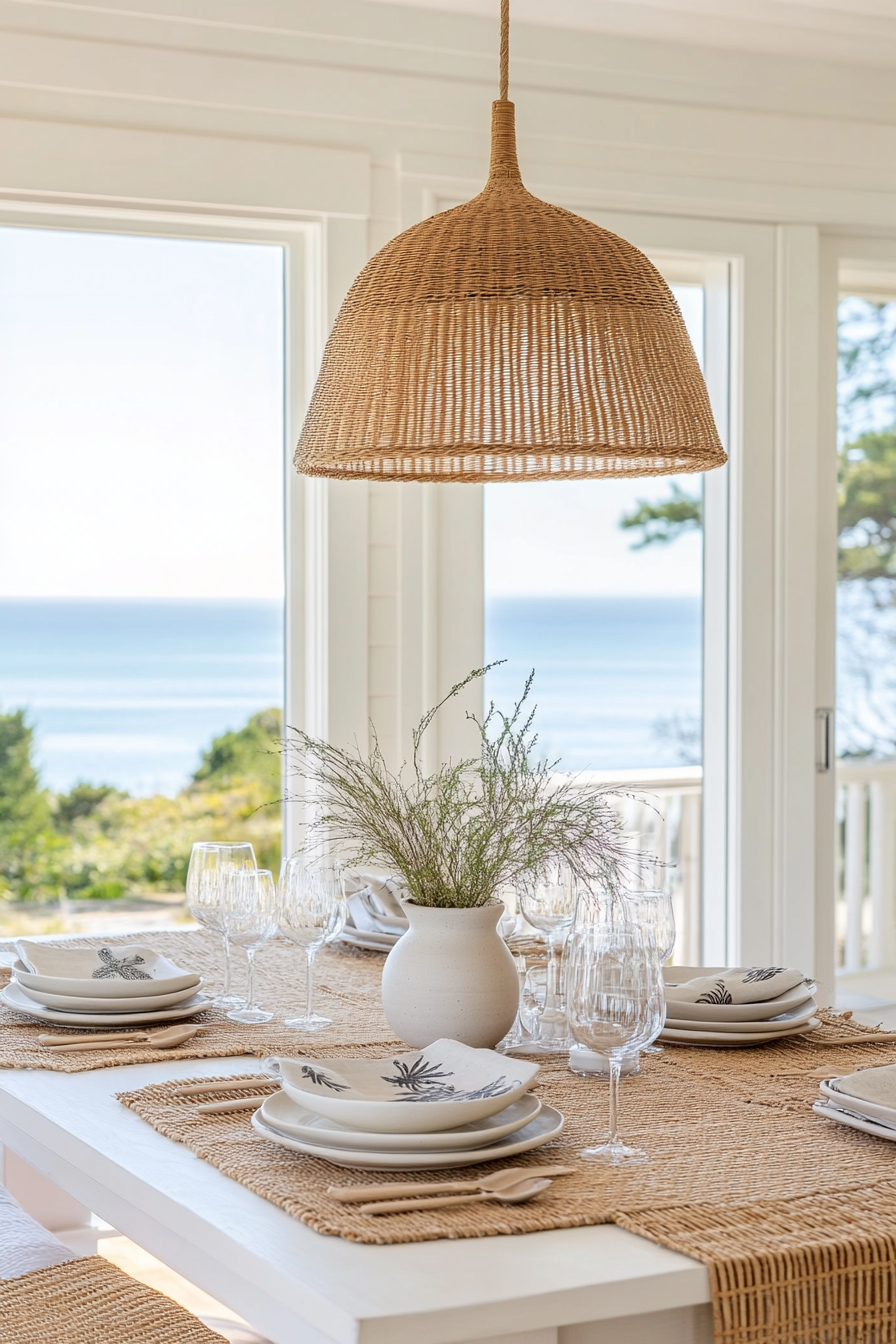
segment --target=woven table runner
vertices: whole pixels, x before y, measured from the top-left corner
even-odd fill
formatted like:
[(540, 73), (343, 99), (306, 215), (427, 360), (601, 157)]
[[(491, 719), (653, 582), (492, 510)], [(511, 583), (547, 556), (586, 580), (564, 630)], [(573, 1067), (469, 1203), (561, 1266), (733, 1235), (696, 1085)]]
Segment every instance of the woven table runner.
[(319, 1232), (373, 1245), (520, 1233), (611, 1222), (703, 1261), (710, 1269), (718, 1344), (896, 1344), (896, 1146), (823, 1119), (810, 1111), (819, 1083), (809, 1074), (823, 1067), (832, 1075), (896, 1060), (896, 1045), (836, 1045), (851, 1027), (838, 1024), (815, 1033), (833, 1043), (821, 1045), (798, 1039), (746, 1050), (703, 1050), (678, 1046), (642, 1061), (642, 1074), (622, 1082), (621, 1125), (624, 1137), (649, 1151), (648, 1165), (613, 1170), (580, 1160), (578, 1149), (601, 1138), (607, 1115), (607, 1086), (602, 1080), (572, 1075), (564, 1060), (543, 1060), (535, 1090), (566, 1117), (566, 1129), (548, 1146), (510, 1160), (513, 1165), (569, 1164), (577, 1174), (557, 1180), (543, 1196), (525, 1205), (483, 1204), (373, 1218), (327, 1197), (326, 1187), (363, 1181), (426, 1181), (488, 1174), (489, 1164), (453, 1172), (360, 1174), (274, 1145), (252, 1130), (248, 1113), (197, 1115), (194, 1099), (173, 1097), (174, 1082), (119, 1095), (121, 1101), (159, 1131)]
[[(161, 1051), (139, 1044), (121, 1048), (58, 1054), (38, 1044), (41, 1033), (65, 1034), (65, 1028), (50, 1024), (40, 1024), (0, 1004), (0, 1068), (35, 1068), (73, 1072), (169, 1058), (184, 1059), (253, 1055), (262, 1059), (268, 1055), (305, 1053), (300, 1047), (313, 1039), (283, 1025), (283, 1019), (303, 1015), (306, 976), (304, 951), (282, 939), (264, 945), (256, 957), (258, 992), (261, 1004), (276, 1015), (271, 1023), (250, 1026), (229, 1021), (221, 1009), (208, 1009), (194, 1020), (209, 1028), (177, 1049)], [(383, 955), (337, 944), (322, 949), (314, 962), (315, 1008), (335, 1021), (331, 1036), (338, 1046), (334, 1053), (387, 1049), (398, 1044), (382, 1013), (380, 998)], [(220, 938), (203, 930), (177, 932), (155, 932), (145, 937), (152, 947), (176, 963), (219, 985), (223, 967)], [(74, 940), (81, 946), (111, 946), (140, 943), (142, 934), (113, 938), (85, 937)], [(245, 982), (239, 949), (234, 951), (234, 988), (240, 993)]]
[(32, 1272), (11, 1280), (0, 1280), (0, 1344), (226, 1344), (223, 1338), (167, 1297), (139, 1283), (99, 1256), (90, 1256)]

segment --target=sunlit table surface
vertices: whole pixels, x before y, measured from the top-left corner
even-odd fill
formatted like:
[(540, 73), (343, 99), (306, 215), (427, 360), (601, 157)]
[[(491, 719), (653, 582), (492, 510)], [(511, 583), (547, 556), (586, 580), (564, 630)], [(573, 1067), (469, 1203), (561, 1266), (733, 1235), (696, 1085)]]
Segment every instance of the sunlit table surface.
[(0, 1073), (0, 1141), (115, 1228), (235, 1311), (277, 1344), (451, 1344), (484, 1340), (500, 1344), (705, 1344), (712, 1340), (707, 1269), (701, 1264), (610, 1225), (520, 1235), (378, 1247), (321, 1236), (160, 1134), (115, 1100), (116, 1093), (179, 1077), (241, 1073), (256, 1066), (257, 1059), (171, 1060), (73, 1074), (14, 1069)]

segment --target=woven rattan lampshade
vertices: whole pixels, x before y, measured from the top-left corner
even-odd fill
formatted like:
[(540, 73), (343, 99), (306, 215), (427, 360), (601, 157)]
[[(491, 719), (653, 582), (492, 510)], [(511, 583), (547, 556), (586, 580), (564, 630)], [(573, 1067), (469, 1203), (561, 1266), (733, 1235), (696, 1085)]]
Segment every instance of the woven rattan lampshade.
[(491, 165), (486, 187), (474, 200), (421, 222), (393, 239), (370, 260), (353, 283), (334, 324), (294, 459), (299, 472), (324, 477), (466, 482), (661, 475), (708, 470), (726, 462), (699, 366), (675, 298), (654, 265), (632, 244), (565, 209), (545, 203), (525, 190), (517, 161), (513, 104), (503, 97), (492, 105)]

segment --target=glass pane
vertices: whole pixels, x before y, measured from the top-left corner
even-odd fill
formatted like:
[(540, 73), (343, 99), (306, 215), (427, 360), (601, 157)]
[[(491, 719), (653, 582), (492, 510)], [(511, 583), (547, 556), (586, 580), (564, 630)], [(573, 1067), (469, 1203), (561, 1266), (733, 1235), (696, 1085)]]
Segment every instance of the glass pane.
[[(894, 933), (896, 894), (894, 851), (896, 760), (896, 453), (896, 302), (848, 294), (841, 299), (839, 310), (838, 456), (839, 474), (837, 629), (837, 700), (836, 729), (839, 823), (838, 960), (844, 970), (865, 972), (896, 964)], [(869, 982), (864, 988), (873, 995), (883, 991)]]
[[(489, 673), (486, 694), (503, 707), (517, 698), (532, 668), (541, 751), (562, 770), (597, 772), (607, 779), (640, 783), (659, 799), (659, 813), (627, 804), (625, 821), (634, 829), (651, 833), (650, 842), (674, 867), (669, 874), (683, 905), (699, 891), (702, 657), (702, 477), (532, 483), (485, 487), (486, 661), (506, 660)], [(704, 290), (698, 285), (673, 285), (699, 358), (704, 350)]]
[(283, 251), (276, 246), (0, 228), (0, 854), (0, 924), (7, 932), (36, 927), (93, 928), (116, 919), (142, 925), (177, 919), (190, 845), (199, 838), (252, 838), (267, 865), (279, 862), (279, 757), (269, 754), (280, 734), (283, 676)]

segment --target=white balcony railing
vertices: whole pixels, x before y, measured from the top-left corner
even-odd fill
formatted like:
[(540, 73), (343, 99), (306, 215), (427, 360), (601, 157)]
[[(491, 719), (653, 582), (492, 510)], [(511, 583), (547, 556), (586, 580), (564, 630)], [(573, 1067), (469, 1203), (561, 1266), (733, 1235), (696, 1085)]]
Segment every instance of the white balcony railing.
[(841, 761), (837, 764), (838, 803), (837, 820), (838, 892), (838, 967), (847, 974), (896, 968), (896, 759), (879, 760)]
[(667, 880), (672, 892), (675, 910), (677, 934), (673, 960), (680, 965), (700, 965), (701, 863), (702, 837), (702, 769), (699, 765), (644, 770), (589, 772), (579, 777), (590, 782), (607, 784), (620, 791), (615, 805), (622, 819), (625, 830), (640, 837), (638, 847), (656, 855), (666, 866)]
[[(873, 994), (884, 991), (875, 985), (883, 971), (887, 990), (896, 983), (896, 760), (837, 761), (837, 824), (833, 842), (837, 859), (837, 966), (841, 977), (858, 977)], [(627, 830), (641, 834), (643, 845), (667, 864), (679, 929), (674, 958), (679, 964), (700, 964), (702, 769), (697, 766), (650, 770), (593, 772), (584, 777), (590, 781), (606, 783), (634, 796), (621, 796), (616, 804)]]

